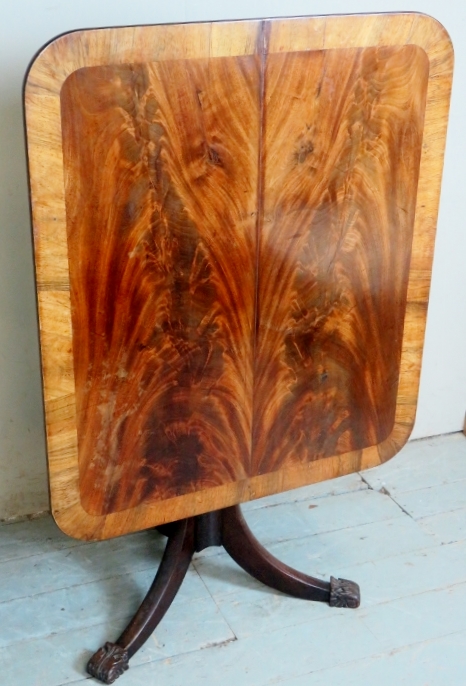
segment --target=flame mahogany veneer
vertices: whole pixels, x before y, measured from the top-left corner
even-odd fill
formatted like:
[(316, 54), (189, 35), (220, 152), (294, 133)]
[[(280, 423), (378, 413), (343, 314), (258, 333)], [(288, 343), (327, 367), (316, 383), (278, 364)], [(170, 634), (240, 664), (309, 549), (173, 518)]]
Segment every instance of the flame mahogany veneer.
[(393, 430), (428, 72), (426, 53), (411, 46), (302, 52), (275, 55), (219, 58), (79, 69), (62, 86), (61, 99), (77, 411), (81, 501), (94, 516), (129, 509), (147, 500), (162, 500), (378, 444)]
[(326, 17), (91, 30), (64, 35), (47, 46), (31, 66), (26, 87), (26, 110), (52, 506), (57, 521), (66, 532), (82, 538), (103, 538), (234, 505), (243, 501), (379, 464), (394, 455), (407, 439), (414, 422), (452, 72), (452, 46), (442, 26), (422, 14)]

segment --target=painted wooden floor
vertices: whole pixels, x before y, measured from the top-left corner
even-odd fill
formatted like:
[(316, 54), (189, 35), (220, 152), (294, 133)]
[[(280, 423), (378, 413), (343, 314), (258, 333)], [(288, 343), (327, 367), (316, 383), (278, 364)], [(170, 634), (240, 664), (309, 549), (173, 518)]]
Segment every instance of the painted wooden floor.
[[(357, 580), (363, 593), (360, 610), (329, 609), (326, 605), (291, 599), (270, 591), (247, 576), (218, 548), (198, 554), (176, 601), (148, 644), (133, 658), (130, 670), (117, 682), (123, 686), (264, 686), (278, 683), (287, 686), (464, 686), (466, 682), (466, 439), (461, 433), (410, 443), (397, 457), (382, 467), (251, 503), (243, 509), (257, 537), (285, 562), (324, 579), (331, 575)], [(99, 543), (80, 543), (60, 533), (50, 518), (0, 526), (0, 684), (7, 686), (55, 686), (84, 683), (88, 678), (83, 670), (88, 657), (106, 640), (114, 640), (150, 585), (166, 539), (151, 531)]]

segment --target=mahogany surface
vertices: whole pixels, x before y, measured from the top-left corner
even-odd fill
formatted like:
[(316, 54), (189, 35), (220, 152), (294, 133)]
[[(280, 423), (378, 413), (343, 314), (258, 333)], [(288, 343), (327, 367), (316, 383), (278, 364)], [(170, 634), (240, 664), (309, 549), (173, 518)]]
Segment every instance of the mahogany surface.
[(252, 474), (260, 474), (381, 444), (394, 429), (403, 330), (429, 65), (422, 48), (410, 46), (286, 53), (269, 57), (266, 63), (262, 177), (263, 194), (258, 253), (257, 338), (255, 350), (252, 463)]
[(134, 507), (149, 498), (163, 500), (250, 476), (253, 342), (256, 249), (255, 242), (259, 129), (259, 66), (257, 56), (249, 57), (169, 61), (149, 66), (95, 67), (74, 72), (65, 83), (61, 93), (68, 230), (75, 376), (76, 382), (81, 499), (88, 513), (99, 515)]
[(102, 538), (234, 505), (239, 502), (378, 464), (395, 454), (410, 434), (415, 413), (452, 71), (452, 46), (442, 26), (422, 14), (394, 14), (105, 29), (66, 34), (47, 46), (32, 65), (26, 88), (26, 111), (53, 514), (64, 531), (83, 538)]

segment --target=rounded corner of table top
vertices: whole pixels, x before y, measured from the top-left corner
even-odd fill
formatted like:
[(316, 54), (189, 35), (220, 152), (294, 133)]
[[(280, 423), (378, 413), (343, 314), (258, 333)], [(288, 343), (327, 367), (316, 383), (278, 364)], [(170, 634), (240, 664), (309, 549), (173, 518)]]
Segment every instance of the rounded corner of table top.
[(436, 18), (428, 14), (420, 12), (414, 12), (413, 14), (417, 19), (418, 24), (422, 27), (422, 34), (424, 38), (419, 39), (419, 45), (424, 48), (427, 52), (431, 52), (435, 45), (440, 46), (440, 52), (444, 55), (453, 58), (454, 54), (454, 46), (448, 29)]
[(38, 49), (28, 66), (24, 80), (24, 89), (25, 95), (39, 88), (47, 89), (52, 88), (56, 93), (74, 68), (73, 64), (74, 60), (73, 53), (78, 47), (83, 34), (92, 32), (92, 29), (79, 29), (65, 32), (54, 37)]
[(369, 466), (377, 466), (378, 464), (382, 464), (394, 458), (404, 447), (409, 440), (414, 426), (414, 420), (407, 422), (395, 422), (393, 429), (388, 437), (377, 446), (377, 451), (379, 458), (379, 462)]
[(71, 507), (67, 503), (59, 504), (55, 506), (52, 498), (52, 504), (51, 513), (54, 520), (59, 529), (66, 535), (73, 538), (85, 541), (90, 540), (98, 540), (104, 537), (101, 535), (102, 523), (98, 518), (93, 517), (86, 512), (79, 503)]

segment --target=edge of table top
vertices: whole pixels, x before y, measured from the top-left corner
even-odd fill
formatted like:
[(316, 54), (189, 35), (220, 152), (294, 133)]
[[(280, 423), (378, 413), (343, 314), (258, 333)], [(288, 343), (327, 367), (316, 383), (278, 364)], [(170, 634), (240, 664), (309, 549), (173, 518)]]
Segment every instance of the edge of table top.
[[(418, 13), (324, 16), (81, 30), (64, 34), (47, 45), (31, 64), (25, 87), (25, 100), (36, 268), (52, 509), (59, 526), (70, 535), (86, 539), (106, 538), (213, 510), (310, 483), (332, 478), (377, 465), (392, 457), (408, 439), (415, 417), (441, 179), (453, 66), (453, 49), (447, 32), (435, 19)], [(67, 77), (79, 68), (106, 64), (251, 54), (263, 50), (264, 26), (268, 33), (268, 52), (413, 44), (420, 46), (427, 54), (430, 68), (412, 253), (395, 422), (394, 429), (388, 438), (377, 446), (275, 472), (157, 503), (140, 505), (132, 510), (101, 516), (90, 516), (80, 504), (68, 263), (61, 141), (60, 89)]]

